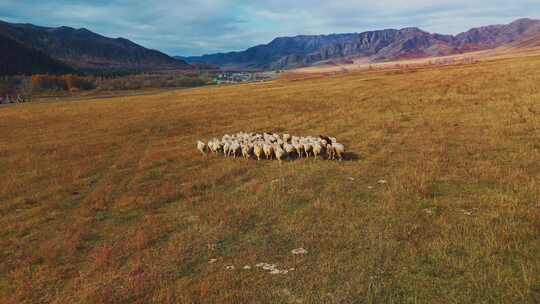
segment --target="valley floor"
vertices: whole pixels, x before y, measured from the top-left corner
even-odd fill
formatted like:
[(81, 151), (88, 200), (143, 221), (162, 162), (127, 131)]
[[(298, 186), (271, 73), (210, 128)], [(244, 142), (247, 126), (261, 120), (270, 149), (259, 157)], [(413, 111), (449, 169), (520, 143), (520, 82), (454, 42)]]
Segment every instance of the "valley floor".
[[(540, 56), (482, 62), (472, 65), (389, 71), (366, 71), (340, 76), (199, 89), (99, 100), (27, 104), (0, 108), (0, 303), (536, 303), (540, 301), (540, 91)], [(301, 135), (329, 134), (337, 137), (356, 156), (344, 162), (304, 160), (283, 163), (200, 156), (194, 142), (236, 132), (268, 130)], [(254, 265), (267, 262), (290, 272), (274, 275)], [(305, 248), (308, 253), (294, 256), (292, 249)]]

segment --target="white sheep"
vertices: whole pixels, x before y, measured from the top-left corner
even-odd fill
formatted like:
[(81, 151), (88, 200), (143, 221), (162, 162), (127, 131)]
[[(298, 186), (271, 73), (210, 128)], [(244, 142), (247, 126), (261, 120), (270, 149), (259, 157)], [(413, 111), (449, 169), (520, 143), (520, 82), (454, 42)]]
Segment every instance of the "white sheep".
[(283, 158), (285, 158), (287, 156), (287, 152), (282, 148), (278, 145), (274, 145), (274, 152), (277, 160), (281, 163)]
[(303, 158), (304, 148), (303, 144), (297, 143), (293, 143), (293, 147), (294, 147), (299, 158)]
[(317, 160), (318, 156), (322, 154), (322, 147), (320, 143), (316, 142), (312, 144), (312, 149), (315, 160), (316, 158)]
[(283, 146), (283, 148), (289, 157), (294, 154), (296, 153), (296, 149), (295, 148), (292, 144), (286, 143)]
[(228, 157), (230, 152), (230, 143), (227, 141), (226, 141), (222, 143), (223, 145), (223, 152), (226, 157)]
[(278, 139), (273, 136), (273, 135), (266, 133), (265, 134), (264, 132), (263, 137), (265, 141), (265, 142), (269, 143), (273, 143)]
[(230, 145), (229, 153), (235, 158), (240, 155), (241, 155), (241, 147), (239, 143), (235, 141)]
[(327, 159), (329, 160), (333, 160), (335, 156), (334, 149), (331, 144), (327, 144), (326, 147), (327, 155)]
[(223, 152), (223, 148), (224, 144), (223, 143), (219, 141), (215, 141), (215, 146), (217, 154), (218, 153)]
[(292, 138), (290, 134), (283, 134), (282, 137), (283, 141), (287, 143), (289, 143)]
[(273, 146), (271, 144), (265, 143), (263, 145), (263, 150), (266, 156), (266, 158), (267, 160), (272, 159), (274, 152)]
[(209, 142), (208, 140), (207, 146), (210, 151), (210, 152), (215, 153), (216, 153), (216, 149), (215, 145), (214, 140), (210, 140)]
[(263, 148), (259, 143), (255, 143), (254, 146), (254, 153), (258, 160), (260, 161), (260, 159), (263, 155)]
[(253, 150), (253, 146), (250, 145), (246, 143), (242, 145), (242, 154), (244, 158), (249, 159), (251, 156)]
[(218, 153), (222, 150), (223, 146), (221, 142), (215, 138), (210, 141), (209, 140), (208, 146), (213, 153)]
[(303, 144), (304, 151), (306, 158), (309, 158), (309, 153), (313, 151), (313, 145), (312, 147), (311, 143), (305, 142)]
[(342, 161), (345, 153), (345, 148), (343, 144), (337, 143), (332, 143), (331, 147), (332, 149), (332, 159), (335, 159), (336, 156), (340, 161)]
[(343, 160), (345, 153), (345, 148), (343, 144), (338, 143), (336, 138), (320, 135), (316, 137), (310, 136), (293, 136), (289, 134), (264, 133), (260, 134), (241, 132), (230, 135), (226, 134), (220, 139), (214, 138), (206, 143), (202, 141), (197, 141), (197, 149), (204, 155), (211, 152), (216, 153), (222, 152), (225, 157), (243, 157), (248, 159), (254, 156), (258, 161), (263, 157), (270, 159), (276, 158), (280, 162), (295, 155), (299, 158), (309, 158), (312, 154), (315, 159), (323, 156), (326, 152), (328, 159), (336, 159)]
[(206, 144), (203, 142), (199, 140), (197, 143), (197, 149), (204, 155), (206, 155)]

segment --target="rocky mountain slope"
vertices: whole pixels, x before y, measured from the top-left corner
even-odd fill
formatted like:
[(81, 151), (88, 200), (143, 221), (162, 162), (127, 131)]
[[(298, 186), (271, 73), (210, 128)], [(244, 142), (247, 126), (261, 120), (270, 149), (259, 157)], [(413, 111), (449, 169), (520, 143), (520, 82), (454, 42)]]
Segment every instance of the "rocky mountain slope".
[(268, 69), (283, 69), (308, 66), (334, 59), (365, 57), (372, 61), (380, 61), (446, 55), (493, 48), (525, 39), (540, 33), (540, 20), (520, 19), (506, 25), (497, 25), (475, 28), (455, 36), (430, 33), (417, 28), (391, 29), (358, 33), (287, 37), (277, 38), (268, 44), (256, 46), (240, 52), (222, 53), (186, 58), (189, 63), (200, 62), (218, 65), (225, 68)]
[(15, 24), (0, 21), (0, 36), (14, 41), (28, 49), (36, 50), (77, 69), (90, 70), (147, 70), (170, 69), (188, 69), (192, 67), (185, 62), (173, 59), (167, 55), (155, 50), (150, 50), (121, 37), (115, 39), (102, 36), (85, 29), (76, 29), (68, 27), (49, 28), (37, 26), (30, 24)]
[(73, 72), (72, 68), (35, 49), (28, 48), (9, 38), (0, 35), (0, 75), (9, 75), (26, 74), (26, 75), (47, 73), (52, 74), (64, 74)]

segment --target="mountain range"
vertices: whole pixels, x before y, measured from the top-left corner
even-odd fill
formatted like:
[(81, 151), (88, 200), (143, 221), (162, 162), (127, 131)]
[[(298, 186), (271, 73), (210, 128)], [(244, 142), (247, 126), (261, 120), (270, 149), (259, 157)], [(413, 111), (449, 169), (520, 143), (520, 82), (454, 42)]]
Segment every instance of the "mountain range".
[(353, 58), (367, 58), (370, 62), (387, 61), (408, 58), (416, 58), (447, 55), (495, 48), (507, 44), (540, 37), (540, 20), (526, 19), (519, 19), (509, 24), (503, 25), (494, 25), (476, 28), (456, 35), (445, 35), (427, 32), (418, 28), (390, 29), (357, 33), (322, 35), (302, 35), (294, 37), (283, 37), (277, 38), (267, 44), (255, 46), (244, 51), (236, 52), (222, 53), (182, 58), (191, 63), (204, 63), (231, 69), (285, 69), (309, 66), (326, 62), (330, 60)]
[(76, 29), (69, 27), (59, 27), (55, 28), (43, 27), (30, 24), (14, 24), (0, 21), (0, 40), (2, 44), (0, 48), (0, 69), (2, 75), (23, 74), (47, 72), (52, 73), (63, 73), (67, 71), (126, 71), (130, 70), (143, 71), (151, 70), (192, 69), (192, 67), (184, 61), (175, 59), (159, 51), (147, 49), (124, 38), (108, 38), (92, 32), (86, 29)]
[(357, 33), (322, 35), (305, 35), (277, 38), (267, 44), (255, 46), (244, 51), (214, 54), (192, 57), (171, 57), (156, 50), (151, 50), (123, 38), (109, 38), (92, 32), (84, 28), (78, 29), (67, 27), (45, 27), (28, 24), (19, 24), (0, 21), (0, 75), (47, 73), (59, 74), (77, 72), (154, 71), (159, 70), (224, 69), (288, 69), (323, 64), (328, 62), (361, 58), (371, 62), (390, 61), (400, 59), (448, 55), (495, 48), (509, 44), (522, 45), (540, 45), (540, 20), (526, 19), (519, 19), (509, 24), (480, 27), (455, 35), (445, 35), (427, 32), (418, 28), (390, 29)]

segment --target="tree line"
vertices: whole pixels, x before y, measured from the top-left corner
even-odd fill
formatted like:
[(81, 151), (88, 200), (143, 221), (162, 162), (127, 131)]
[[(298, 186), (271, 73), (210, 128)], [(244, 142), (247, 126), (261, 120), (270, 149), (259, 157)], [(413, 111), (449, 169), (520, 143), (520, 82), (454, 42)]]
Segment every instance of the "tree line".
[(172, 73), (168, 74), (154, 74), (120, 75), (85, 76), (69, 74), (67, 75), (55, 75), (41, 74), (29, 76), (8, 76), (0, 77), (0, 103), (13, 102), (17, 100), (29, 101), (32, 97), (57, 95), (58, 96), (75, 94), (87, 91), (103, 92), (108, 91), (135, 90), (167, 88), (184, 88), (202, 86), (211, 83), (211, 76), (207, 74), (197, 74)]

